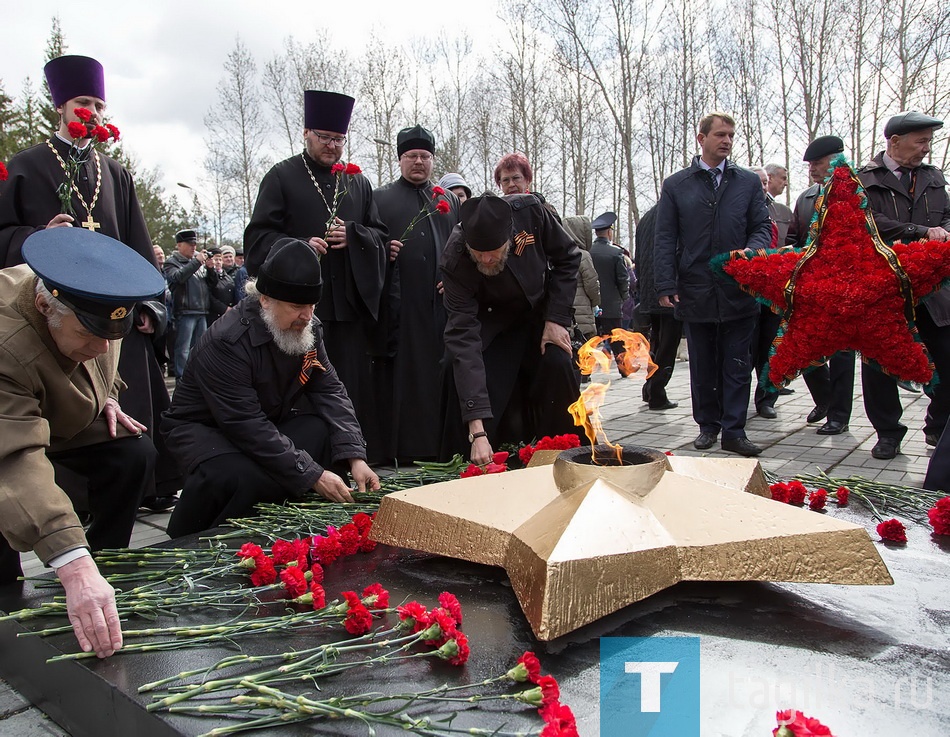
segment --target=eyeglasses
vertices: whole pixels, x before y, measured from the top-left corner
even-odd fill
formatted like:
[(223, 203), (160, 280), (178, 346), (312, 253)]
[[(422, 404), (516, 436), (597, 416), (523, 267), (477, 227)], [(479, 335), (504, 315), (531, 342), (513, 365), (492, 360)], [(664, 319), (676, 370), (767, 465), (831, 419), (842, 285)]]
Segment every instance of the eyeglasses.
[(345, 136), (332, 136), (312, 131), (311, 134), (322, 144), (326, 146), (331, 146), (341, 147), (345, 144), (347, 140)]
[(421, 153), (417, 154), (409, 153), (404, 153), (401, 158), (409, 160), (414, 161), (428, 162), (432, 160), (433, 156), (428, 153)]

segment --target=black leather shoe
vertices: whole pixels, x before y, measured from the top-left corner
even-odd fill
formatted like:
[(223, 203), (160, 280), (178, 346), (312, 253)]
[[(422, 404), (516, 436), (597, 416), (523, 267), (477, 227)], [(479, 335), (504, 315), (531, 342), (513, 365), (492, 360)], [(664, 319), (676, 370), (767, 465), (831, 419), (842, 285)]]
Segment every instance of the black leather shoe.
[(940, 439), (940, 435), (936, 433), (925, 433), (925, 444), (932, 447), (936, 447)]
[(734, 439), (726, 439), (722, 440), (721, 445), (722, 450), (736, 453), (748, 457), (758, 456), (763, 450), (755, 445), (746, 438), (736, 438)]
[(871, 451), (872, 457), (883, 460), (893, 459), (899, 451), (899, 442), (896, 438), (881, 437)]
[(717, 439), (717, 435), (711, 433), (701, 432), (692, 443), (697, 450), (706, 450), (713, 447)]
[(656, 406), (649, 406), (650, 411), (663, 411), (677, 408), (679, 403), (668, 401), (667, 400), (664, 404)]
[(849, 428), (848, 424), (833, 420), (828, 420), (822, 427), (817, 430), (817, 434), (822, 435), (838, 435), (848, 430)]
[(773, 419), (777, 418), (777, 413), (774, 407), (767, 405), (763, 405), (757, 408), (757, 414), (761, 417), (767, 419)]
[(807, 423), (817, 423), (824, 419), (828, 413), (828, 406), (816, 406), (808, 415), (806, 419)]
[(177, 503), (178, 499), (174, 494), (167, 496), (155, 496), (144, 499), (139, 507), (154, 512), (163, 512), (169, 510)]

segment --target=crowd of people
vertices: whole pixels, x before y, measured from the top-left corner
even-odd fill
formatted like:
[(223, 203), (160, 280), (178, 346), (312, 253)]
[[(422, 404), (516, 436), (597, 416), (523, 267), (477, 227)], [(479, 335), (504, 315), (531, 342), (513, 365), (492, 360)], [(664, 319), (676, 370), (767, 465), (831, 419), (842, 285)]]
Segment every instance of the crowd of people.
[[(334, 501), (351, 501), (353, 491), (380, 487), (373, 464), (464, 456), (484, 466), (500, 445), (576, 431), (567, 409), (581, 391), (574, 353), (579, 343), (600, 334), (623, 374), (623, 342), (609, 339), (616, 327), (647, 333), (658, 369), (642, 387), (650, 412), (676, 408), (666, 391), (683, 333), (688, 345), (694, 445), (753, 457), (762, 451), (745, 434), (754, 371), (761, 370), (779, 325), (778, 317), (708, 267), (717, 253), (804, 245), (830, 160), (845, 147), (838, 136), (817, 137), (804, 152), (813, 183), (791, 210), (777, 201), (789, 182), (784, 167), (742, 168), (730, 160), (737, 124), (727, 113), (711, 113), (698, 122), (698, 153), (690, 166), (666, 178), (658, 204), (639, 219), (634, 253), (614, 242), (615, 213), (563, 217), (533, 188), (531, 162), (521, 153), (503, 155), (493, 173), (498, 192), (475, 195), (461, 174), (449, 173), (433, 184), (438, 141), (422, 124), (405, 127), (396, 138), (399, 178), (375, 190), (357, 167), (341, 161), (355, 98), (334, 92), (304, 90), (303, 149), (266, 172), (240, 249), (202, 245), (195, 229), (180, 230), (170, 256), (150, 241), (128, 172), (69, 126), (101, 123), (106, 100), (103, 68), (89, 57), (67, 56), (52, 60), (45, 70), (61, 124), (50, 140), (13, 156), (0, 196), (0, 280), (0, 467), (0, 583), (12, 582), (20, 572), (17, 551), (34, 550), (62, 579), (74, 628), (83, 647), (105, 657), (122, 645), (113, 597), (89, 551), (127, 544), (138, 505), (173, 509), (167, 532), (177, 538), (249, 513), (257, 502), (299, 499), (313, 492)], [(859, 172), (883, 239), (950, 238), (950, 208), (942, 172), (924, 162), (939, 120), (914, 112), (895, 115), (885, 126), (886, 149)], [(825, 435), (848, 430), (856, 356), (843, 350), (805, 377), (816, 404), (808, 418)], [(905, 433), (896, 380), (868, 365), (862, 366), (866, 410), (879, 435), (874, 457), (893, 458)], [(945, 290), (917, 309), (917, 328), (939, 371), (950, 377), (950, 294)], [(950, 397), (938, 383), (924, 429), (928, 444), (944, 443)], [(776, 418), (775, 393), (757, 389), (753, 407), (764, 418)], [(72, 164), (70, 215), (58, 195)], [(937, 451), (928, 484), (947, 484)], [(176, 379), (173, 395), (166, 390), (161, 362)], [(89, 514), (86, 532), (76, 510)]]

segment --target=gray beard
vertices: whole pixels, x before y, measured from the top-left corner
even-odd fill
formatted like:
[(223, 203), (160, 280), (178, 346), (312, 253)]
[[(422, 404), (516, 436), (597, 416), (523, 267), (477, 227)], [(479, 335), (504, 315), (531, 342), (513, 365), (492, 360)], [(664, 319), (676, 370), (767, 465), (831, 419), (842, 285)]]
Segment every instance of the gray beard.
[(475, 264), (477, 269), (480, 274), (491, 277), (499, 275), (504, 270), (510, 250), (510, 246), (504, 253), (500, 261), (492, 265), (484, 265), (477, 261), (473, 255), (469, 252), (470, 257)]
[(302, 331), (288, 330), (281, 330), (277, 324), (275, 317), (268, 309), (261, 305), (261, 314), (267, 328), (275, 344), (280, 351), (291, 356), (302, 356), (315, 347), (315, 338), (312, 321)]

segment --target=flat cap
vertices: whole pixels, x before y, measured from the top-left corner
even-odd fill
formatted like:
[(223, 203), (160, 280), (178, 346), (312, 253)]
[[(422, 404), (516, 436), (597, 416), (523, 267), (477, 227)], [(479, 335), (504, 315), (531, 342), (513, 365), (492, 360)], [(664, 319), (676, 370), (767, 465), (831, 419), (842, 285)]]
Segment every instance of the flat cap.
[(591, 224), (591, 228), (594, 230), (604, 230), (612, 227), (617, 219), (616, 213), (608, 211), (601, 214), (594, 219)]
[(25, 240), (22, 250), (24, 260), (38, 276), (52, 295), (73, 310), (80, 323), (96, 336), (110, 340), (122, 338), (130, 332), (133, 324), (133, 311), (135, 303), (165, 294), (165, 280), (156, 267), (128, 246), (106, 235), (79, 228), (52, 228), (35, 232)]
[(493, 251), (502, 247), (512, 236), (513, 224), (511, 204), (499, 197), (487, 195), (466, 200), (462, 205), (460, 211), (460, 219), (466, 242), (471, 249), (478, 251)]
[(833, 135), (827, 135), (816, 138), (807, 146), (803, 155), (803, 161), (809, 162), (815, 161), (831, 154), (840, 153), (844, 152), (844, 143), (841, 138)]
[(891, 117), (887, 122), (884, 129), (884, 134), (885, 138), (889, 138), (894, 135), (901, 135), (920, 130), (934, 128), (940, 128), (944, 125), (943, 121), (916, 111), (901, 112)]

